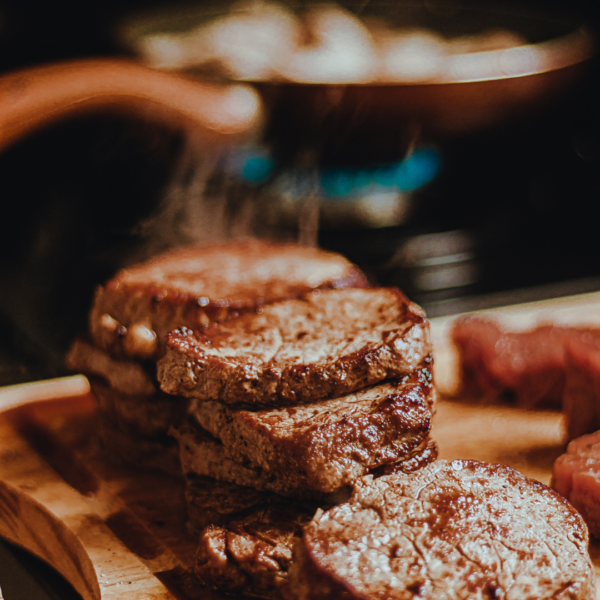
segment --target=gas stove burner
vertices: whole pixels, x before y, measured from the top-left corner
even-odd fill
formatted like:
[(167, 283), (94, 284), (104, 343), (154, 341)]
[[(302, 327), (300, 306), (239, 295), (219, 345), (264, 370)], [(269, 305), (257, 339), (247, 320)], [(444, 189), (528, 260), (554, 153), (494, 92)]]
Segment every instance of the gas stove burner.
[(321, 224), (326, 227), (335, 228), (352, 226), (379, 227), (398, 225), (404, 222), (410, 211), (412, 194), (432, 181), (440, 172), (442, 161), (439, 153), (433, 145), (416, 148), (406, 159), (371, 167), (324, 167), (320, 168), (290, 167), (277, 168), (269, 153), (258, 147), (239, 148), (228, 155), (224, 163), (224, 169), (229, 175), (250, 186), (261, 186), (261, 193), (268, 195), (279, 208), (284, 219), (291, 222), (297, 218), (307, 198), (317, 198)]

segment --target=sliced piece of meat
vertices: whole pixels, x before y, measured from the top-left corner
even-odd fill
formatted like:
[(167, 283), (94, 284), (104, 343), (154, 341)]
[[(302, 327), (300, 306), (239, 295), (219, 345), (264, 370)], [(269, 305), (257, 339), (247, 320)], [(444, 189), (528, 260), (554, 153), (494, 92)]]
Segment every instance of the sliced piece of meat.
[(222, 526), (241, 518), (264, 505), (273, 494), (227, 482), (219, 481), (209, 477), (191, 474), (186, 477), (186, 499), (188, 514), (188, 528), (198, 534), (208, 525)]
[[(253, 513), (258, 509), (274, 502), (299, 505), (312, 515), (318, 507), (331, 507), (331, 503), (324, 500), (319, 502), (307, 500), (306, 501), (285, 499), (276, 494), (217, 480), (210, 477), (189, 474), (186, 478), (186, 496), (188, 512), (188, 525), (192, 531), (199, 533), (209, 525), (224, 525)], [(437, 459), (438, 453), (437, 443), (427, 439), (423, 444), (409, 455), (404, 461), (373, 471), (374, 476), (388, 475), (396, 472), (411, 473), (424, 467)]]
[(341, 255), (299, 245), (260, 241), (246, 241), (214, 245), (189, 247), (171, 251), (135, 266), (124, 269), (97, 291), (90, 315), (90, 331), (95, 344), (114, 355), (140, 359), (157, 358), (164, 353), (166, 334), (175, 328), (185, 326), (193, 329), (246, 312), (254, 311), (259, 306), (285, 299), (298, 297), (314, 289), (364, 287), (368, 284), (360, 270)]
[(301, 537), (303, 528), (310, 520), (315, 511), (297, 503), (272, 499), (241, 519), (229, 523), (227, 527), (210, 525), (201, 533), (199, 546), (195, 558), (193, 573), (203, 584), (218, 591), (232, 593), (242, 593), (265, 598), (281, 599), (279, 587), (285, 583), (292, 558), (293, 545)]
[(565, 366), (566, 378), (563, 396), (563, 410), (568, 440), (576, 438), (584, 434), (594, 432), (600, 429), (600, 344), (594, 334), (568, 340), (565, 346)]
[(351, 500), (324, 513), (318, 512), (304, 531), (302, 542), (297, 545), (284, 596), (290, 600), (412, 599), (429, 600), (439, 599), (578, 600), (595, 598), (596, 577), (588, 552), (588, 531), (582, 518), (563, 498), (541, 483), (528, 479), (509, 467), (469, 461), (438, 461), (411, 475), (394, 474), (373, 481), (368, 476), (358, 482)]
[(154, 377), (150, 375), (147, 368), (138, 362), (130, 360), (116, 359), (112, 357), (105, 351), (95, 346), (83, 338), (77, 338), (72, 345), (66, 358), (66, 363), (69, 368), (86, 375), (95, 375), (104, 379), (118, 392), (131, 395), (144, 395), (148, 396), (156, 394), (159, 390)]
[(337, 398), (293, 407), (252, 410), (231, 408), (215, 402), (192, 401), (190, 412), (204, 429), (222, 442), (225, 455), (239, 464), (247, 464), (290, 488), (305, 489), (323, 493), (333, 493), (346, 487), (373, 469), (403, 460), (426, 439), (430, 430), (432, 417), (431, 405), (433, 392), (431, 364), (428, 360), (423, 366), (401, 380), (388, 382)]
[(393, 288), (372, 288), (322, 291), (299, 299), (280, 302), (263, 308), (259, 314), (251, 314), (195, 333), (185, 329), (172, 332), (168, 337), (168, 353), (158, 364), (159, 380), (164, 391), (183, 396), (234, 404), (244, 403), (262, 406), (307, 403), (324, 398), (337, 397), (386, 379), (403, 375), (413, 370), (431, 351), (429, 325), (421, 309), (407, 300), (399, 291)]
[(565, 453), (555, 461), (551, 486), (563, 496), (581, 513), (589, 528), (591, 534), (600, 540), (600, 430), (592, 434), (582, 436), (570, 442)]
[(600, 330), (560, 327), (545, 325), (525, 332), (513, 332), (504, 330), (493, 320), (468, 317), (455, 321), (451, 336), (459, 354), (463, 394), (486, 399), (506, 394), (513, 396), (520, 407), (533, 408), (544, 405), (560, 407), (565, 381), (565, 343), (585, 339), (600, 346)]
[(374, 470), (370, 473), (376, 478), (383, 475), (389, 475), (397, 473), (402, 473), (407, 474), (415, 472), (423, 468), (438, 458), (439, 451), (437, 443), (433, 440), (426, 439), (419, 447), (411, 452), (405, 459), (393, 464), (384, 466)]
[(178, 424), (184, 416), (189, 403), (188, 399), (168, 395), (160, 391), (148, 396), (125, 394), (113, 388), (102, 379), (94, 377), (89, 377), (91, 390), (97, 401), (100, 414), (114, 424), (124, 433), (131, 433), (134, 437), (153, 438), (163, 438), (168, 432), (171, 426)]
[[(201, 582), (216, 590), (223, 592), (244, 592), (267, 598), (281, 598), (279, 588), (287, 588), (287, 572), (291, 564), (293, 544), (299, 542), (303, 530), (317, 510), (330, 508), (329, 504), (285, 499), (276, 495), (213, 480), (209, 478), (188, 478), (186, 495), (191, 528), (201, 531), (194, 572)], [(437, 446), (434, 441), (423, 445), (405, 461), (394, 467), (404, 472), (413, 472), (434, 461), (437, 456)]]
[(228, 457), (220, 440), (216, 439), (198, 425), (193, 418), (188, 417), (181, 426), (170, 429), (172, 434), (178, 440), (181, 465), (184, 474), (188, 476), (204, 476), (258, 490), (270, 491), (286, 497), (297, 498), (317, 499), (333, 504), (347, 499), (351, 491), (349, 487), (338, 491), (334, 494), (323, 494), (295, 484), (286, 480), (281, 480), (262, 470), (254, 467), (247, 461), (239, 463)]

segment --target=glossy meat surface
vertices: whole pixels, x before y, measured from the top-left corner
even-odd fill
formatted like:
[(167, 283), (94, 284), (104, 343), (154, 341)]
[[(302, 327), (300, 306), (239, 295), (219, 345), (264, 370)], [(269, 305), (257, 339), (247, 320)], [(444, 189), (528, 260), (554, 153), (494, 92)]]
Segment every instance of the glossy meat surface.
[(430, 363), (426, 364), (401, 380), (387, 382), (337, 398), (291, 407), (251, 410), (231, 408), (214, 402), (193, 401), (189, 411), (204, 429), (222, 442), (225, 454), (239, 464), (248, 464), (280, 482), (299, 489), (305, 488), (317, 492), (332, 493), (349, 485), (373, 469), (401, 461), (425, 440), (431, 427), (433, 389)]
[[(269, 598), (279, 598), (281, 590), (288, 586), (287, 572), (291, 564), (293, 545), (300, 541), (302, 530), (319, 508), (326, 509), (332, 505), (324, 502), (291, 500), (274, 494), (219, 481), (206, 477), (190, 476), (187, 480), (186, 495), (190, 527), (201, 534), (194, 572), (203, 584), (220, 591), (243, 591)], [(408, 473), (418, 470), (436, 459), (438, 450), (435, 442), (430, 441), (425, 443), (405, 460), (394, 466), (397, 470)]]
[(292, 498), (315, 499), (332, 503), (344, 501), (348, 498), (351, 491), (349, 487), (338, 490), (332, 494), (325, 494), (310, 489), (303, 485), (299, 485), (292, 478), (284, 479), (277, 478), (259, 468), (254, 467), (247, 461), (238, 462), (234, 460), (226, 453), (222, 442), (198, 425), (193, 418), (188, 417), (183, 424), (171, 430), (172, 434), (178, 441), (180, 457), (183, 472), (188, 476), (204, 476), (258, 490), (273, 492), (280, 495)]
[(469, 461), (437, 461), (411, 475), (396, 474), (372, 480), (368, 477), (358, 482), (351, 500), (324, 513), (317, 513), (305, 530), (302, 543), (297, 546), (286, 595), (289, 600), (369, 599), (474, 600), (493, 600), (591, 599), (595, 597), (595, 573), (588, 552), (588, 531), (581, 517), (563, 498), (542, 484), (528, 479), (509, 467)]
[(292, 561), (292, 550), (295, 543), (301, 538), (303, 527), (309, 523), (316, 509), (297, 503), (270, 498), (272, 499), (238, 520), (230, 522), (227, 526), (210, 525), (201, 532), (193, 572), (202, 584), (219, 591), (233, 593), (244, 593), (266, 598), (281, 599), (279, 588), (287, 583), (288, 570)]
[(261, 406), (293, 405), (312, 402), (324, 398), (335, 398), (392, 377), (397, 377), (412, 371), (431, 351), (429, 325), (421, 309), (407, 300), (399, 291), (393, 288), (369, 288), (326, 291), (264, 307), (259, 314), (248, 315), (195, 333), (189, 330), (179, 330), (169, 334), (167, 355), (158, 363), (158, 374), (162, 389), (168, 393), (231, 404), (244, 403)]

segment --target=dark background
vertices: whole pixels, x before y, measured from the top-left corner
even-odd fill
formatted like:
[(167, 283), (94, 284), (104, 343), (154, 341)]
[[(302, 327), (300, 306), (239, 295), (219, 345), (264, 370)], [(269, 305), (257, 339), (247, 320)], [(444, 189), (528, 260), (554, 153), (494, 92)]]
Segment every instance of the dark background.
[[(457, 298), (477, 298), (508, 291), (569, 281), (583, 282), (568, 290), (600, 289), (600, 237), (598, 233), (600, 190), (600, 100), (597, 64), (592, 64), (582, 84), (558, 101), (521, 120), (496, 129), (443, 142), (444, 171), (420, 197), (416, 217), (409, 228), (321, 234), (321, 244), (344, 252), (363, 266), (379, 283), (401, 285), (417, 300), (426, 304), (433, 315), (454, 310)], [(93, 288), (130, 260), (141, 240), (134, 227), (157, 206), (182, 149), (182, 135), (145, 121), (110, 115), (100, 115), (53, 125), (0, 153), (0, 195), (3, 214), (0, 220), (0, 385), (63, 374), (63, 354), (76, 332), (84, 327)], [(114, 39), (115, 25), (127, 15), (165, 5), (161, 2), (133, 0), (93, 2), (37, 2), (0, 0), (0, 72), (73, 58), (124, 55), (124, 51)], [(479, 273), (476, 284), (456, 290), (440, 300), (422, 295), (400, 272), (377, 269), (396, 251), (400, 241), (418, 233), (465, 230), (474, 242)], [(519, 10), (561, 14), (597, 30), (596, 3), (581, 0), (523, 1), (511, 4)]]

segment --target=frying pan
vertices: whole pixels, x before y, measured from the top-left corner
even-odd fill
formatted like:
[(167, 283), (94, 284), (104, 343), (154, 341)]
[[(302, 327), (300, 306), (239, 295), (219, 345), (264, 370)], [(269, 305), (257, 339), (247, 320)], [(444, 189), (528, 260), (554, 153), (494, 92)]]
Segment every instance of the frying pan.
[[(249, 80), (261, 94), (266, 107), (267, 120), (265, 135), (279, 161), (297, 161), (303, 156), (317, 154), (320, 164), (380, 163), (403, 154), (417, 136), (432, 139), (469, 132), (498, 124), (542, 105), (573, 85), (577, 81), (595, 51), (593, 35), (579, 24), (545, 16), (524, 14), (506, 7), (441, 5), (443, 10), (429, 8), (433, 3), (375, 1), (343, 4), (345, 8), (361, 17), (378, 18), (387, 24), (405, 29), (428, 30), (447, 38), (480, 34), (485, 30), (501, 28), (522, 36), (528, 43), (513, 48), (454, 55), (447, 61), (445, 69), (429, 79), (405, 81), (376, 81), (361, 83)], [(143, 58), (143, 49), (151, 36), (169, 35), (173, 41), (218, 17), (247, 10), (232, 2), (222, 2), (217, 6), (193, 10), (169, 10), (137, 17), (121, 25), (120, 36), (124, 44)], [(307, 5), (285, 5), (300, 14)], [(203, 72), (191, 64), (186, 67), (193, 72)]]
[(41, 126), (72, 115), (109, 110), (144, 116), (155, 121), (186, 129), (214, 142), (222, 142), (248, 134), (260, 124), (260, 100), (255, 90), (246, 84), (222, 84), (202, 82), (175, 73), (164, 73), (128, 60), (97, 60), (75, 61), (28, 69), (0, 76), (0, 150)]
[[(433, 12), (420, 3), (363, 3), (346, 7), (404, 27), (426, 28), (447, 36), (476, 34), (489, 27), (502, 27), (521, 34), (531, 43), (514, 48), (454, 56), (448, 69), (428, 81), (357, 84), (258, 81), (230, 84), (203, 81), (178, 73), (167, 73), (127, 60), (84, 60), (35, 68), (0, 76), (0, 150), (37, 127), (72, 114), (108, 109), (146, 115), (152, 119), (196, 129), (209, 138), (221, 141), (256, 131), (262, 122), (259, 92), (267, 112), (265, 136), (281, 161), (294, 160), (302, 154), (317, 152), (321, 163), (381, 162), (387, 155), (402, 155), (418, 134), (427, 138), (458, 134), (493, 125), (535, 107), (569, 88), (581, 75), (586, 62), (595, 52), (593, 36), (585, 28), (544, 17), (518, 14), (505, 9), (463, 8)], [(216, 7), (193, 11), (172, 11), (139, 17), (121, 26), (121, 40), (135, 51), (145, 37), (161, 32), (183, 32), (235, 9), (230, 1)]]

